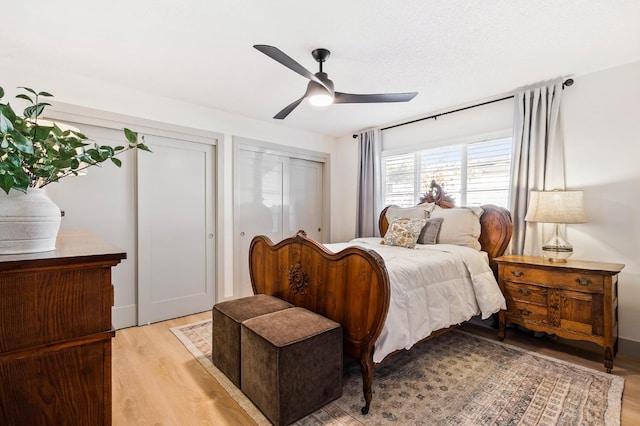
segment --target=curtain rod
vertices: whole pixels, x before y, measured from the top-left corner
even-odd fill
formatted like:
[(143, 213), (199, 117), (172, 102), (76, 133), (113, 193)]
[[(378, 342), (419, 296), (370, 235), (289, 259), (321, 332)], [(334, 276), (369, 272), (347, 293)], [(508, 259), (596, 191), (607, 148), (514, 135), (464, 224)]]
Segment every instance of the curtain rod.
[[(441, 116), (474, 108), (494, 103), (513, 98), (515, 95), (511, 95), (500, 98), (461, 108), (429, 116), (390, 126), (379, 129), (382, 131), (418, 122), (430, 119), (436, 119)], [(570, 78), (563, 82), (563, 89), (574, 84), (574, 80)], [(352, 137), (357, 139), (358, 135), (354, 134), (353, 133)]]

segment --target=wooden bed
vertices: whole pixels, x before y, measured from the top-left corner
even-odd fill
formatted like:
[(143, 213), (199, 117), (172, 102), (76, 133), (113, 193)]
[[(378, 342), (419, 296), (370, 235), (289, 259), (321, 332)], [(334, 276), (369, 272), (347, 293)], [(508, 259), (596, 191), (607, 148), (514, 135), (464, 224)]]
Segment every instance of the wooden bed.
[[(366, 414), (369, 410), (372, 394), (371, 390), (374, 371), (373, 353), (375, 342), (383, 328), (390, 301), (390, 282), (385, 264), (379, 253), (359, 247), (349, 247), (337, 253), (330, 252), (320, 244), (308, 238), (303, 230), (275, 245), (267, 236), (257, 236), (253, 238), (249, 251), (250, 274), (254, 293), (271, 295), (287, 301), (297, 306), (303, 307), (340, 323), (343, 328), (345, 355), (359, 361), (363, 378), (363, 390), (365, 403), (361, 413)], [(480, 219), (481, 227), (480, 243), (483, 251), (487, 252), (494, 275), (498, 269), (493, 259), (503, 254), (511, 238), (512, 226), (510, 214), (506, 209), (491, 205), (485, 205)], [(385, 235), (388, 225), (385, 208), (380, 214), (379, 227), (381, 235)], [(430, 334), (429, 339), (447, 330), (440, 330)], [(442, 202), (440, 207), (452, 207), (448, 202)]]

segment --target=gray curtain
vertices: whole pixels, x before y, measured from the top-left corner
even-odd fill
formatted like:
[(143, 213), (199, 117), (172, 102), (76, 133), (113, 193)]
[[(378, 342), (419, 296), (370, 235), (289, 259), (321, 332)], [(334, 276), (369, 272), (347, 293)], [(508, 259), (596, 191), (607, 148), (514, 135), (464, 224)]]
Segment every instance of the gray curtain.
[(372, 129), (359, 134), (358, 140), (359, 146), (358, 150), (359, 158), (358, 183), (357, 204), (356, 233), (356, 237), (368, 237), (379, 236), (378, 225), (378, 218), (382, 207), (381, 166), (382, 168), (381, 155), (381, 133), (379, 129)]
[(560, 107), (563, 89), (563, 80), (559, 79), (538, 86), (525, 88), (514, 95), (515, 101), (513, 142), (513, 154), (511, 176), (512, 188), (510, 198), (510, 206), (514, 227), (511, 243), (511, 254), (537, 255), (542, 244), (542, 227), (538, 224), (524, 221), (528, 206), (528, 199), (530, 190), (542, 190), (565, 189), (564, 152), (560, 116)]

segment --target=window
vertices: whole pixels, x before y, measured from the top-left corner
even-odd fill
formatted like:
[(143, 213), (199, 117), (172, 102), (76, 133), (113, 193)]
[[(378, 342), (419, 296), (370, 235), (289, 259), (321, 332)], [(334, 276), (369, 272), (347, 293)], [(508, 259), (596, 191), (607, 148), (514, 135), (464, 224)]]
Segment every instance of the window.
[(446, 192), (453, 197), (457, 206), (469, 206), (491, 204), (507, 207), (510, 183), (510, 170), (512, 141), (510, 137), (456, 145), (447, 146), (396, 155), (383, 155), (383, 182), (385, 205), (394, 204), (405, 207), (415, 205), (428, 188), (432, 180), (443, 186)]

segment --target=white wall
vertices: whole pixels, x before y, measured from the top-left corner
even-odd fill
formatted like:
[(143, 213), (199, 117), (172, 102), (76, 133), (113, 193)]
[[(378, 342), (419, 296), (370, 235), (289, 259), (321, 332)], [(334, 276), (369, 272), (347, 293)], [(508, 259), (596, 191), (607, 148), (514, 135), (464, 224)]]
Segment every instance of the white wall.
[[(486, 105), (449, 114), (439, 117), (389, 129), (382, 132), (383, 138), (383, 151), (395, 152), (400, 151), (426, 148), (478, 140), (478, 137), (501, 137), (512, 134), (513, 100), (508, 99)], [(425, 116), (435, 115), (443, 111), (436, 111)]]
[(331, 191), (332, 195), (332, 223), (331, 242), (340, 242), (349, 241), (355, 237), (356, 223), (356, 209), (358, 161), (358, 143), (357, 139), (353, 139), (350, 135), (338, 139), (336, 143), (335, 154), (332, 162), (334, 173), (332, 177)]
[[(0, 57), (0, 67), (2, 74), (0, 84), (5, 90), (4, 102), (10, 101), (18, 113), (24, 106), (13, 97), (18, 93), (17, 86), (26, 86), (38, 91), (48, 91), (56, 96), (50, 100), (54, 107), (50, 110), (53, 117), (71, 116), (82, 123), (82, 115), (87, 116), (87, 121), (101, 125), (100, 120), (106, 117), (105, 127), (116, 123), (127, 123), (134, 131), (143, 128), (158, 128), (197, 135), (198, 139), (207, 138), (216, 145), (217, 171), (217, 234), (216, 238), (218, 295), (223, 294), (222, 289), (224, 282), (233, 280), (233, 141), (235, 136), (325, 153), (332, 157), (335, 144), (335, 138), (290, 128), (276, 121), (261, 121), (143, 92), (78, 75), (58, 72), (45, 63), (31, 64), (14, 58)], [(130, 249), (135, 246), (134, 236), (127, 232), (127, 241), (102, 229), (100, 223), (114, 220), (105, 212), (83, 223), (91, 231), (103, 235), (108, 242), (117, 247)], [(116, 293), (117, 306), (114, 312), (118, 312), (118, 306), (135, 306), (135, 289), (128, 288)], [(117, 188), (94, 188), (94, 194), (76, 194), (90, 203), (96, 193), (103, 191), (127, 191), (131, 195), (123, 197), (131, 201), (135, 188), (131, 185), (121, 185)], [(69, 199), (70, 193), (83, 185), (66, 185), (62, 180), (52, 192), (58, 197)], [(133, 173), (126, 164), (123, 170), (108, 169), (107, 173), (124, 172), (118, 182), (131, 181)], [(131, 325), (129, 319), (119, 322), (114, 318), (117, 327)], [(333, 166), (330, 171), (330, 182), (335, 182)], [(125, 268), (134, 274), (135, 268)], [(129, 211), (131, 206), (121, 206)]]
[[(614, 263), (622, 263), (626, 265), (619, 277), (619, 336), (624, 339), (640, 342), (640, 298), (640, 61), (629, 65), (614, 68), (583, 76), (575, 76), (575, 84), (563, 92), (562, 116), (565, 140), (566, 160), (566, 185), (568, 189), (580, 189), (585, 191), (585, 200), (589, 224), (567, 225), (567, 237), (574, 247), (573, 258)], [(383, 132), (383, 150), (398, 151), (418, 147), (431, 147), (450, 141), (463, 141), (473, 135), (499, 133), (512, 128), (513, 101), (508, 100), (457, 113), (388, 130)], [(345, 216), (341, 224), (334, 223), (338, 236), (347, 239), (355, 235), (355, 202), (357, 189), (355, 179), (357, 167), (357, 143), (348, 135), (339, 140), (342, 158), (351, 164), (341, 165), (339, 194), (334, 198), (348, 204), (343, 207)]]
[(562, 108), (565, 142), (566, 182), (567, 188), (584, 190), (586, 208), (589, 222), (584, 224), (568, 226), (567, 237), (574, 247), (574, 258), (617, 263), (622, 263), (626, 265), (619, 277), (619, 333), (622, 338), (640, 342), (640, 288), (640, 69), (640, 61), (631, 64), (577, 77), (574, 85), (564, 91)]
[(31, 64), (12, 58), (0, 57), (0, 67), (2, 74), (0, 85), (6, 90), (5, 100), (13, 100), (14, 95), (18, 93), (17, 86), (26, 86), (38, 91), (47, 91), (56, 96), (52, 100), (54, 104), (66, 104), (117, 113), (126, 116), (152, 120), (163, 123), (210, 131), (299, 147), (312, 150), (325, 151), (332, 145), (333, 138), (287, 127), (284, 122), (268, 121), (261, 121), (168, 98), (93, 79), (83, 76), (60, 72), (46, 64)]

